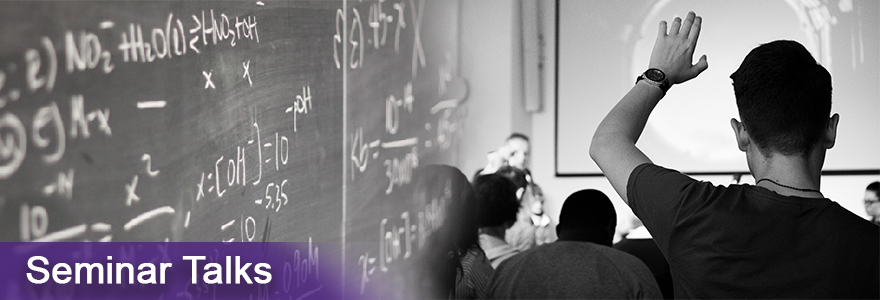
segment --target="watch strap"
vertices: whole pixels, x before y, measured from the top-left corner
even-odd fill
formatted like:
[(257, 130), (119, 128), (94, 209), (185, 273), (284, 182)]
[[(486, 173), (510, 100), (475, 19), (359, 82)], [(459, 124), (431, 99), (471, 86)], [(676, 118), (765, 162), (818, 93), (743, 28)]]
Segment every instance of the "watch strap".
[(638, 82), (643, 80), (647, 83), (656, 87), (660, 88), (664, 95), (665, 95), (671, 86), (669, 82), (668, 78), (666, 78), (664, 73), (664, 79), (661, 81), (655, 81), (648, 78), (645, 74), (646, 73), (643, 73), (639, 76), (638, 76), (635, 83), (637, 84)]

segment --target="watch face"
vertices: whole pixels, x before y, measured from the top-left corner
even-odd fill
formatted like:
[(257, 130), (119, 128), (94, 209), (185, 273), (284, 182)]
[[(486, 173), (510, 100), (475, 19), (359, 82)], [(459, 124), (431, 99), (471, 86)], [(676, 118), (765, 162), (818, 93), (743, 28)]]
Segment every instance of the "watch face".
[(661, 81), (665, 80), (665, 75), (661, 70), (652, 68), (653, 69), (649, 69), (644, 73), (646, 77), (650, 80), (658, 82), (663, 82)]

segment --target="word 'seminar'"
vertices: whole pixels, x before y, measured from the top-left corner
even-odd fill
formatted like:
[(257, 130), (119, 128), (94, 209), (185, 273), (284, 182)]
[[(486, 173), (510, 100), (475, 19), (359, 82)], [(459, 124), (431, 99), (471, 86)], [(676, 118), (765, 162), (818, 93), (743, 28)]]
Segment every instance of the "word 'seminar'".
[[(98, 284), (122, 284), (123, 274), (128, 273), (128, 284), (134, 284), (134, 265), (127, 263), (107, 263), (106, 266), (99, 263), (76, 263), (73, 270), (67, 263), (59, 263), (52, 266), (51, 273), (45, 268), (35, 265), (35, 261), (39, 261), (46, 266), (50, 264), (44, 256), (33, 256), (28, 261), (28, 268), (35, 272), (28, 272), (27, 277), (30, 282), (36, 284), (46, 283), (50, 278), (57, 284), (66, 284), (70, 282), (72, 276), (75, 284), (81, 284), (81, 277), (85, 275), (85, 284), (92, 284), (93, 273)], [(226, 256), (225, 273), (223, 265), (216, 263), (207, 263), (204, 267), (203, 282), (209, 284), (233, 284), (232, 270), (235, 270), (234, 284), (239, 284), (243, 282), (252, 285), (254, 281), (259, 284), (266, 284), (270, 282), (273, 275), (267, 271), (272, 267), (266, 263), (259, 263), (255, 265), (254, 270), (259, 276), (254, 276), (253, 281), (248, 273), (251, 262), (241, 265), (239, 256), (235, 256), (235, 264), (233, 268), (231, 257)], [(157, 284), (156, 275), (156, 266), (151, 263), (143, 263), (138, 266), (137, 282), (141, 284)], [(192, 284), (198, 284), (197, 261), (206, 260), (206, 256), (183, 256), (183, 260), (190, 260), (192, 264)], [(172, 267), (172, 263), (160, 263), (158, 284), (165, 284), (165, 269)], [(34, 273), (43, 273), (42, 278), (37, 279)], [(108, 256), (107, 261), (112, 260), (112, 256)]]

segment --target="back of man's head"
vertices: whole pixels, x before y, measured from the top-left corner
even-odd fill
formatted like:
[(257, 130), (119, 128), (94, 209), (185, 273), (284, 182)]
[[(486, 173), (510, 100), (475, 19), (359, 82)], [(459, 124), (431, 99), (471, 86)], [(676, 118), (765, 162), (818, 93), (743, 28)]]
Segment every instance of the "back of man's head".
[(754, 49), (747, 55), (738, 69), (731, 76), (740, 116), (753, 142), (757, 144), (763, 155), (768, 156), (775, 152), (785, 155), (806, 155), (823, 137), (830, 113), (832, 88), (831, 76), (825, 68), (818, 64), (806, 48), (795, 41), (779, 40), (764, 44)]
[(560, 241), (576, 241), (591, 242), (608, 246), (612, 245), (614, 230), (617, 221), (615, 209), (609, 198), (605, 194), (600, 191), (591, 189), (576, 191), (565, 200), (560, 213), (559, 222), (557, 226), (557, 233)]
[(519, 202), (516, 195), (516, 188), (511, 180), (497, 174), (491, 174), (478, 177), (474, 182), (474, 187), (479, 203), (479, 207), (478, 211), (480, 227), (511, 226), (516, 220), (516, 215), (519, 209)]
[(866, 191), (872, 191), (872, 192), (880, 194), (880, 181), (876, 181), (871, 183), (867, 186)]
[(515, 139), (519, 139), (529, 142), (529, 137), (524, 134), (516, 132), (508, 136), (509, 137), (505, 140), (508, 141)]
[(504, 177), (512, 181), (516, 189), (525, 189), (528, 185), (528, 180), (527, 173), (521, 169), (514, 167), (509, 166), (505, 166), (498, 169), (495, 173)]

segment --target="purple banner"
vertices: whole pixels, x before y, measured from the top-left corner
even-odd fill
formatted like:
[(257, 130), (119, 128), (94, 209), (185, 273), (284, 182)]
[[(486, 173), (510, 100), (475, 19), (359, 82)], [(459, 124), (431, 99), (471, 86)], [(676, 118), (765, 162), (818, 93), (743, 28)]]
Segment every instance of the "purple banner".
[(343, 297), (342, 271), (340, 245), (335, 243), (200, 243), (190, 242), (168, 243), (123, 243), (59, 243), (0, 243), (0, 298), (5, 299), (288, 299), (339, 299)]

